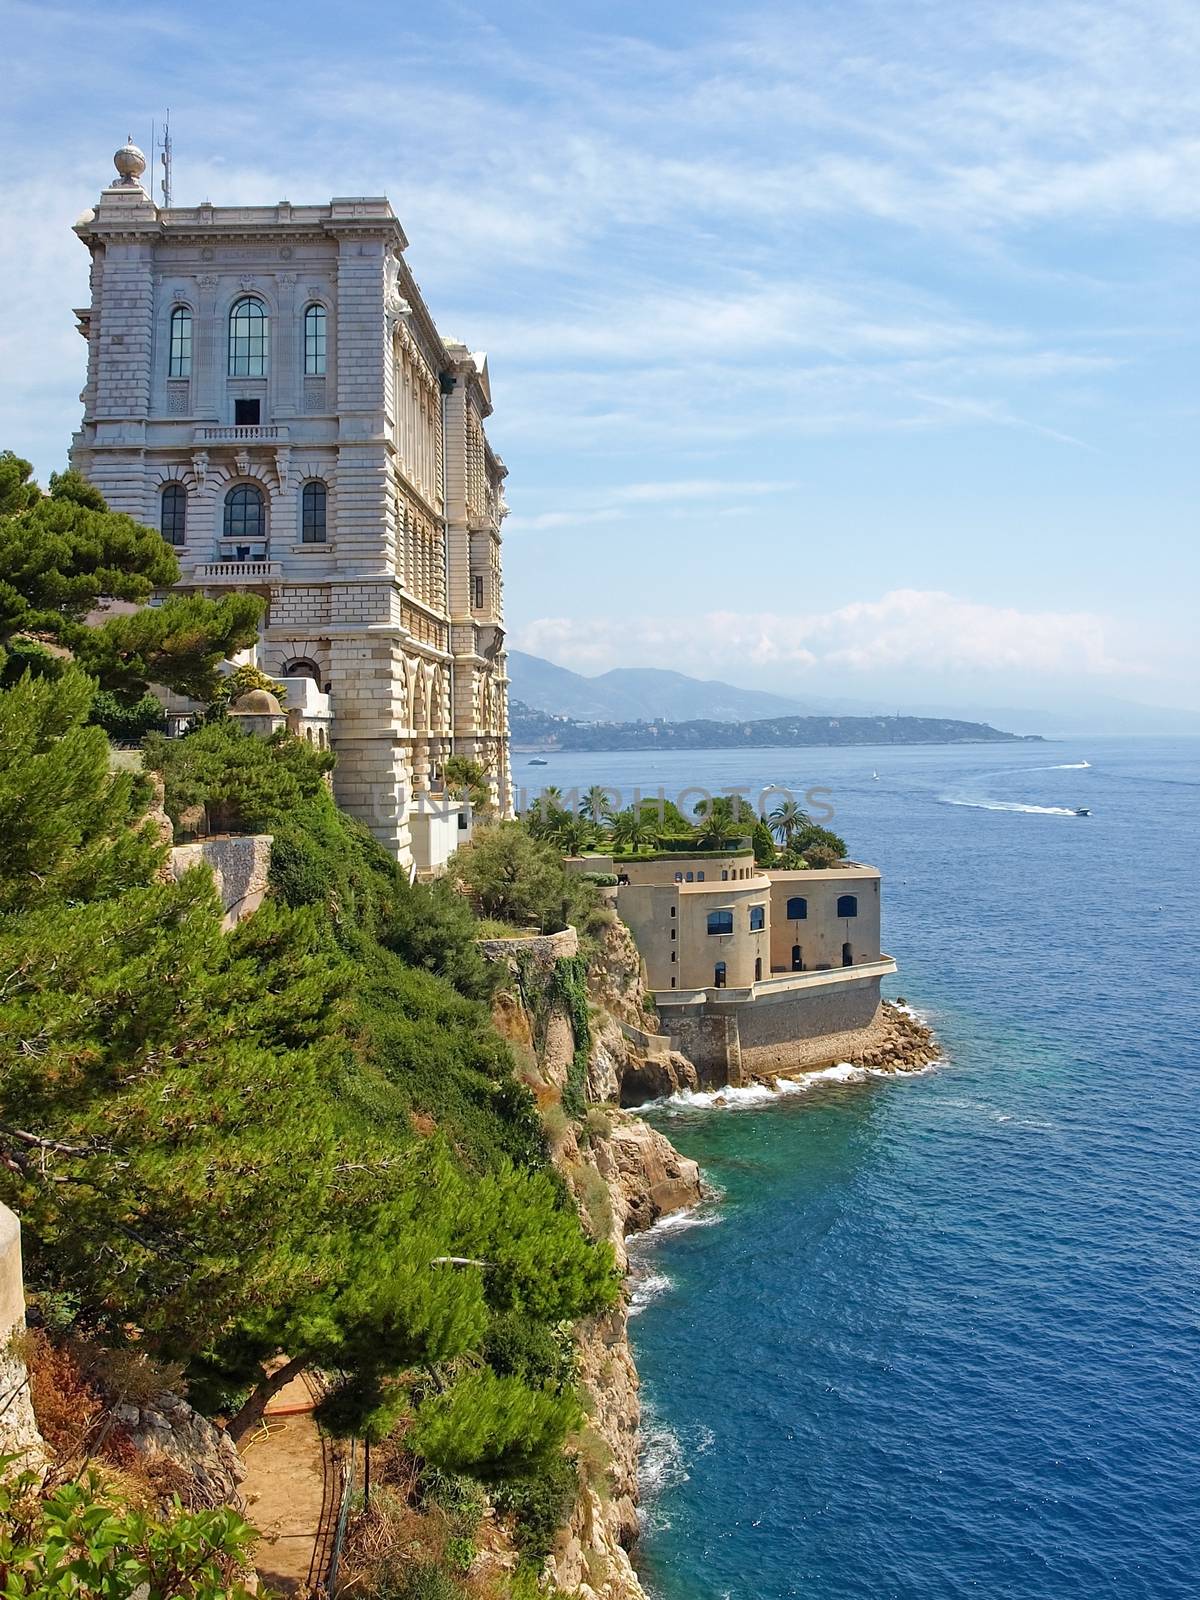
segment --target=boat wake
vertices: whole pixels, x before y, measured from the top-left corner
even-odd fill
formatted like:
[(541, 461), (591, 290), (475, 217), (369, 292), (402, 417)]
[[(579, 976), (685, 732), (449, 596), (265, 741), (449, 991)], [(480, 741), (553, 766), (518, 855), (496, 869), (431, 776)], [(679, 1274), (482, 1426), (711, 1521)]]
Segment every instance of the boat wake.
[(997, 812), (1075, 817), (1077, 813), (1073, 807), (1042, 806), (1017, 802), (969, 799), (947, 795), (940, 796), (943, 803), (958, 806)]
[(1058, 764), (1045, 770), (1081, 770), (1091, 768), (1091, 763), (1085, 759), (1079, 762)]

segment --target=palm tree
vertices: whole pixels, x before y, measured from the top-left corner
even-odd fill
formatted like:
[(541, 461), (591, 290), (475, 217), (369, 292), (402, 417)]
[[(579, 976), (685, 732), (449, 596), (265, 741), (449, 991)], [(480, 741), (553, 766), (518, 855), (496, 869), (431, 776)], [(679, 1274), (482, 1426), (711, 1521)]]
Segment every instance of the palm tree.
[(592, 830), (588, 823), (569, 810), (564, 810), (556, 814), (551, 835), (554, 842), (562, 849), (565, 855), (579, 856), (592, 840)]
[(695, 808), (697, 838), (704, 846), (718, 848), (731, 838), (738, 838), (752, 833), (755, 817), (742, 796), (716, 796), (702, 803)]
[(790, 847), (794, 838), (806, 827), (810, 825), (811, 819), (795, 800), (788, 799), (780, 802), (771, 812), (768, 819), (771, 830), (785, 847)]
[(594, 785), (588, 789), (580, 804), (580, 814), (599, 828), (609, 817), (610, 793), (604, 786)]
[(644, 845), (653, 842), (657, 835), (657, 831), (651, 819), (644, 816), (640, 810), (636, 811), (630, 809), (617, 814), (613, 820), (613, 840), (618, 844), (629, 848), (635, 852)]

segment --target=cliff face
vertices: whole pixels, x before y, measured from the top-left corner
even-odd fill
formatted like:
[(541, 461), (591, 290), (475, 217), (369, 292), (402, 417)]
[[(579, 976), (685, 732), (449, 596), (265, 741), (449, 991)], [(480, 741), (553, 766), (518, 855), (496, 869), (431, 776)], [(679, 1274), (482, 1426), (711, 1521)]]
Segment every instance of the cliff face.
[[(669, 1051), (645, 1005), (639, 956), (625, 926), (617, 921), (604, 929), (587, 971), (587, 1111), (583, 1121), (570, 1121), (559, 1108), (577, 1065), (578, 1022), (560, 1000), (544, 1005), (544, 995), (555, 993), (553, 963), (575, 956), (575, 948), (525, 952), (489, 951), (493, 959), (509, 960), (514, 981), (497, 1000), (494, 1019), (525, 1061), (525, 1073), (551, 1127), (555, 1159), (574, 1191), (586, 1224), (597, 1237), (609, 1237), (622, 1270), (626, 1265), (625, 1238), (670, 1213), (700, 1201), (700, 1170), (655, 1129), (619, 1107), (631, 1092), (643, 1100), (697, 1083), (691, 1062)], [(582, 1323), (576, 1331), (579, 1374), (586, 1401), (593, 1447), (587, 1451), (581, 1494), (551, 1556), (551, 1575), (559, 1587), (586, 1600), (645, 1600), (628, 1553), (636, 1542), (640, 1408), (638, 1378), (628, 1338), (625, 1297), (609, 1314)]]

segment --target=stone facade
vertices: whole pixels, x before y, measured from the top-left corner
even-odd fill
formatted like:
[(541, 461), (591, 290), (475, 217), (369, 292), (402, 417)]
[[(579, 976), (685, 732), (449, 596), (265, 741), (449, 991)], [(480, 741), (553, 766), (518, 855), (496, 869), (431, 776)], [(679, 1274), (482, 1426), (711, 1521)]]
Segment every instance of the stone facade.
[(179, 551), (182, 589), (217, 596), (231, 588), (257, 591), (269, 602), (255, 662), (278, 679), (308, 676), (329, 699), (338, 799), (404, 862), (412, 862), (410, 819), (419, 794), (439, 792), (446, 757), (459, 753), (484, 764), (501, 814), (511, 807), (501, 565), (504, 466), (487, 441), (483, 426), (492, 409), (487, 358), (438, 333), (406, 261), (406, 237), (386, 198), (335, 198), (327, 204), (159, 209), (138, 181), (145, 159), (127, 149), (118, 163), (119, 177), (74, 227), (92, 254), (90, 306), (76, 313), (89, 348), (83, 419), (70, 459), (115, 508), (160, 528)]

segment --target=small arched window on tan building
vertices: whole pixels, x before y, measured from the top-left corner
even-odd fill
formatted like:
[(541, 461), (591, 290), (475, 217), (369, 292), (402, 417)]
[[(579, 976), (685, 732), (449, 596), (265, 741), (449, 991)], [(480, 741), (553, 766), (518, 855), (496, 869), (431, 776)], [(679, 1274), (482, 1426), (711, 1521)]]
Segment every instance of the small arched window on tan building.
[(857, 917), (857, 896), (850, 894), (840, 895), (837, 901), (837, 917), (842, 918)]
[(786, 920), (807, 920), (807, 899), (799, 896), (794, 896), (787, 899), (786, 910)]
[(722, 909), (708, 912), (706, 923), (708, 935), (730, 935), (733, 931), (733, 909)]

